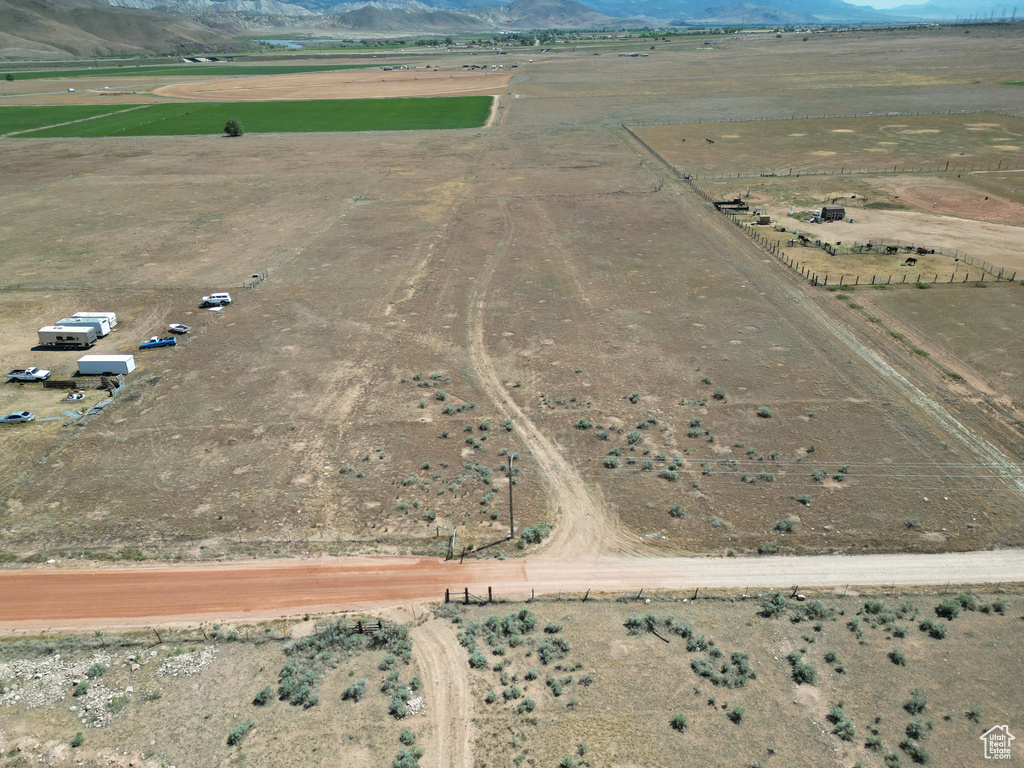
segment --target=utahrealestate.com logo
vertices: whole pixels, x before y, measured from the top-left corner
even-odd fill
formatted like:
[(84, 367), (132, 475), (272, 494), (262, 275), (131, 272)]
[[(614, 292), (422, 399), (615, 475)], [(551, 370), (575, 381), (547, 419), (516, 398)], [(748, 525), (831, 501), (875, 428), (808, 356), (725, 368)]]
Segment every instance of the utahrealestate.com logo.
[(984, 743), (984, 756), (986, 759), (1007, 760), (1011, 759), (1011, 742), (1016, 739), (1009, 731), (1008, 726), (1004, 725), (998, 725), (991, 728), (983, 734), (980, 738)]

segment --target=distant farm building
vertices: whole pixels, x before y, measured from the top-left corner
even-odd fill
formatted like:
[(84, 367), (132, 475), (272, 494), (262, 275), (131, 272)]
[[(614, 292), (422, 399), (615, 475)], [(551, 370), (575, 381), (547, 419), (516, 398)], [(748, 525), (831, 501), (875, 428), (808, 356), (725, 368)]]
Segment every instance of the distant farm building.
[(845, 208), (838, 206), (824, 206), (821, 211), (821, 219), (824, 221), (841, 221), (845, 219)]

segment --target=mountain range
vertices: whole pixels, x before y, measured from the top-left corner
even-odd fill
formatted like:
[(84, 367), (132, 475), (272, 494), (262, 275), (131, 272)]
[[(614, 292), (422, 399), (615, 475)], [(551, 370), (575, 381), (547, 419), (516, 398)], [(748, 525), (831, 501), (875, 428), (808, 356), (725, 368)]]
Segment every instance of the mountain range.
[(545, 29), (611, 29), (646, 26), (742, 24), (792, 26), (840, 23), (876, 23), (963, 18), (1004, 18), (1017, 10), (988, 0), (930, 0), (922, 5), (904, 5), (884, 12), (836, 0), (589, 0), (585, 6), (575, 0), (515, 0), (506, 4), (495, 4), (496, 0), (149, 0), (0, 0), (0, 59), (52, 59), (111, 55), (124, 56), (156, 53), (228, 51), (238, 47), (238, 36), (256, 31), (290, 29), (315, 36), (329, 30), (403, 35)]

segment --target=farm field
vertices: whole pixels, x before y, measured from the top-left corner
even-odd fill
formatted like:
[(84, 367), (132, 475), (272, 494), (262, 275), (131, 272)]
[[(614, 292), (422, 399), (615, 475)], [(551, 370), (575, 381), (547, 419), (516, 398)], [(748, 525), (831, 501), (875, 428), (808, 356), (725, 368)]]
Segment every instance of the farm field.
[[(206, 559), (303, 553), (416, 552), (443, 556), (457, 528), (456, 549), (473, 555), (505, 557), (544, 548), (555, 557), (578, 551), (665, 555), (966, 550), (1020, 545), (1020, 432), (991, 424), (973, 392), (951, 399), (932, 362), (871, 329), (831, 294), (810, 288), (711, 209), (617, 125), (651, 109), (649, 117), (828, 112), (835, 98), (805, 83), (838, 50), (849, 55), (845, 112), (888, 111), (920, 89), (935, 109), (1020, 110), (1024, 92), (999, 85), (1018, 38), (864, 34), (801, 42), (770, 38), (697, 45), (637, 60), (558, 53), (520, 62), (490, 127), (438, 132), (261, 135), (243, 111), (279, 108), (280, 102), (235, 102), (209, 131), (219, 133), (227, 116), (242, 120), (247, 135), (229, 142), (211, 134), (3, 141), (2, 363), (74, 371), (75, 353), (33, 350), (36, 328), (79, 309), (115, 310), (125, 319), (97, 351), (136, 352), (140, 367), (111, 407), (86, 422), (64, 416), (65, 407), (49, 389), (0, 387), (0, 405), (57, 419), (0, 432), (0, 552), (9, 560), (90, 556)], [(963, 124), (1013, 120), (989, 115), (935, 117), (944, 141), (983, 141)], [(196, 329), (176, 348), (138, 352), (139, 341), (183, 321)], [(92, 130), (149, 112), (199, 115), (201, 104), (159, 105), (74, 125)], [(508, 454), (514, 454), (516, 539), (472, 554), (508, 535)], [(938, 158), (944, 147), (933, 133), (907, 134), (907, 153)], [(906, 56), (882, 78), (867, 64), (895, 41)], [(995, 183), (1007, 205), (1020, 203), (1010, 179), (958, 182), (973, 194)], [(769, 93), (722, 64), (778, 74), (778, 90)], [(215, 290), (232, 290), (234, 304), (215, 314), (197, 308), (198, 298)], [(334, 101), (289, 106), (285, 121), (311, 123)], [(997, 289), (960, 293), (964, 314)], [(781, 165), (768, 144), (763, 156), (728, 160)], [(1002, 349), (1003, 340), (976, 334), (976, 349)], [(515, 545), (527, 527), (548, 543)], [(916, 301), (945, 301), (939, 290), (920, 291)], [(810, 199), (823, 190), (774, 187)], [(242, 288), (254, 273), (270, 277), (250, 291)], [(900, 125), (925, 126), (930, 117), (899, 118)], [(935, 67), (964, 62), (965, 74)]]
[[(5, 107), (0, 110), (0, 131), (13, 125), (21, 138), (89, 138), (119, 136), (170, 136), (222, 134), (227, 120), (238, 119), (248, 133), (275, 133), (392, 130), (428, 130), (479, 127), (486, 121), (491, 108), (491, 98), (484, 96), (456, 98), (440, 98), (352, 100), (301, 102), (204, 103), (139, 105), (104, 115), (102, 108), (86, 106), (76, 107)], [(53, 120), (65, 120), (64, 124), (54, 125)], [(29, 110), (27, 115), (18, 114), (22, 110)]]
[[(761, 764), (840, 766), (915, 763), (914, 754), (936, 765), (970, 765), (983, 759), (980, 736), (995, 724), (1022, 729), (1015, 686), (1022, 673), (1017, 591), (942, 594), (941, 590), (875, 594), (809, 594), (804, 602), (772, 594), (690, 600), (667, 596), (650, 600), (572, 599), (384, 611), (404, 628), (375, 643), (346, 631), (327, 632), (334, 621), (347, 628), (377, 617), (332, 615), (261, 623), (231, 623), (157, 629), (157, 633), (117, 632), (9, 637), (0, 642), (0, 668), (9, 692), (0, 695), (4, 718), (0, 749), (42, 762), (71, 755), (89, 765), (120, 760), (147, 767), (165, 764), (216, 766), (228, 761), (264, 766), (388, 765), (403, 751), (421, 750), (420, 765), (557, 765), (567, 757), (580, 764), (671, 766), (686, 763), (714, 766)], [(312, 673), (307, 691), (287, 687), (285, 671)], [(411, 712), (399, 719), (391, 713), (395, 696), (406, 697)], [(88, 690), (74, 694), (76, 680), (86, 680)], [(83, 739), (74, 750), (68, 746), (79, 731)], [(237, 745), (227, 741), (242, 726)]]
[(1005, 166), (1018, 169), (1024, 159), (1024, 119), (996, 114), (928, 115), (843, 117), (802, 120), (770, 120), (652, 126), (639, 125), (634, 129), (644, 140), (681, 171), (699, 179), (739, 173), (744, 176), (794, 176), (803, 173), (851, 174), (893, 171), (937, 170), (972, 171)]

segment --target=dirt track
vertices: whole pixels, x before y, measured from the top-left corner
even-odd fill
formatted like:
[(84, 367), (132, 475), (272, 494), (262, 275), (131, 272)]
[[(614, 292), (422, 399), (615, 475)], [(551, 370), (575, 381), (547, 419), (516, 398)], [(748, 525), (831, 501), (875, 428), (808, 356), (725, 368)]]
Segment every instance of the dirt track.
[(506, 92), (513, 73), (500, 72), (431, 72), (404, 70), (395, 72), (360, 72), (312, 73), (216, 80), (173, 84), (157, 88), (155, 94), (168, 97), (189, 99), (226, 101), (309, 100), (406, 97), (423, 96), (499, 94)]
[(9, 629), (93, 627), (212, 615), (260, 618), (319, 608), (340, 609), (441, 599), (446, 588), (486, 596), (489, 586), (497, 597), (527, 598), (534, 589), (538, 595), (565, 592), (624, 592), (647, 589), (827, 587), (858, 585), (1024, 582), (1024, 552), (1012, 550), (927, 555), (890, 555), (742, 558), (588, 558), (569, 563), (553, 560), (468, 562), (463, 565), (425, 558), (352, 558), (318, 561), (230, 564), (202, 568), (166, 566), (65, 571), (35, 569), (0, 573), (0, 626)]

